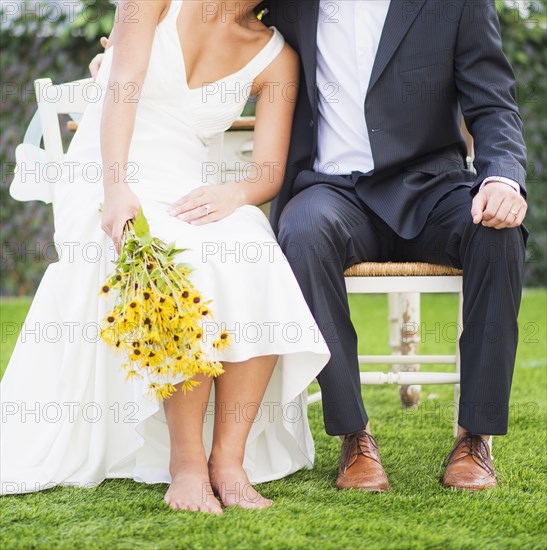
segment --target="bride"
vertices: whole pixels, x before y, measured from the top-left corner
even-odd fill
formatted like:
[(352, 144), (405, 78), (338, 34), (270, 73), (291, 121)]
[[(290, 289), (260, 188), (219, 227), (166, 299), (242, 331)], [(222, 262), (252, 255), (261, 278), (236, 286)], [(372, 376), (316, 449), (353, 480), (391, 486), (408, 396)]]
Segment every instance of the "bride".
[[(329, 359), (328, 350), (265, 216), (255, 205), (270, 201), (280, 189), (285, 168), (298, 74), (298, 59), (275, 28), (266, 28), (252, 13), (259, 1), (218, 2), (167, 0), (120, 1), (114, 29), (96, 80), (103, 93), (101, 102), (89, 104), (64, 161), (72, 166), (54, 188), (55, 243), (59, 251), (73, 250), (48, 267), (26, 319), (1, 386), (2, 405), (1, 464), (3, 494), (31, 492), (61, 485), (92, 487), (107, 478), (130, 478), (147, 483), (170, 483), (164, 500), (173, 508), (222, 514), (222, 505), (261, 508), (273, 504), (249, 484), (280, 478), (313, 464), (314, 449), (306, 415), (305, 389)], [(119, 358), (91, 334), (103, 318), (106, 309), (97, 291), (110, 272), (126, 221), (134, 216), (141, 206), (156, 237), (185, 249), (180, 260), (193, 265), (192, 282), (211, 301), (215, 317), (232, 335), (232, 345), (221, 354), (225, 372), (212, 383), (208, 378), (186, 395), (181, 390), (161, 404), (150, 397), (144, 380), (125, 381)], [(241, 113), (250, 95), (258, 96), (252, 173), (240, 181), (213, 186), (207, 171), (208, 146), (213, 138), (227, 129)], [(90, 181), (86, 168), (91, 163), (102, 165), (102, 179)], [(83, 253), (92, 243), (101, 250), (100, 258)]]

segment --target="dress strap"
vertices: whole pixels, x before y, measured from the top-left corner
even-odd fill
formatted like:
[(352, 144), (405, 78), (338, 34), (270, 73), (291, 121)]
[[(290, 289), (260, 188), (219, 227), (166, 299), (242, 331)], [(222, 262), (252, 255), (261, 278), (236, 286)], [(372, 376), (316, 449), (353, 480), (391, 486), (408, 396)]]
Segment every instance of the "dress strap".
[(273, 31), (273, 35), (270, 40), (266, 45), (249, 63), (245, 69), (245, 73), (252, 75), (253, 79), (263, 71), (266, 67), (272, 63), (282, 50), (285, 44), (285, 41), (282, 35), (274, 26), (269, 29)]

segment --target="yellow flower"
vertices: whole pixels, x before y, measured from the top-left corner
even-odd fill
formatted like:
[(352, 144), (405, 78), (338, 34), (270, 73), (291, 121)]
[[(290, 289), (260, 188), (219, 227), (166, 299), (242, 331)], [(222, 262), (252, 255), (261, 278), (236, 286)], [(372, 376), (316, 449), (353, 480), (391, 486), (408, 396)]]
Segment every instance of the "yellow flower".
[(117, 334), (115, 330), (114, 331), (112, 327), (106, 327), (101, 329), (100, 335), (102, 340), (107, 344), (111, 346), (115, 346), (118, 341)]
[(190, 378), (182, 382), (182, 384), (181, 389), (185, 395), (188, 391), (192, 391), (194, 387), (200, 385), (200, 382), (194, 380)]
[(164, 310), (166, 315), (171, 316), (175, 315), (177, 311), (177, 304), (171, 296), (163, 295), (158, 300), (160, 305)]
[(165, 355), (162, 351), (158, 350), (146, 350), (145, 354), (146, 358), (147, 365), (152, 367), (160, 365), (165, 362)]
[(115, 315), (111, 313), (104, 319), (104, 324), (107, 325), (113, 325), (116, 321), (116, 317)]
[(137, 348), (134, 348), (130, 356), (129, 355), (129, 360), (132, 362), (139, 362), (143, 361), (143, 358), (141, 350)]
[[(157, 376), (159, 380), (149, 384), (150, 393), (160, 399), (166, 399), (177, 390), (168, 380), (183, 376), (187, 380), (181, 385), (184, 392), (191, 391), (198, 383), (192, 378), (200, 373), (210, 376), (217, 376), (223, 372), (222, 364), (210, 360), (203, 338), (202, 322), (214, 317), (209, 304), (193, 285), (189, 277), (192, 271), (190, 266), (174, 261), (184, 251), (153, 237), (143, 212), (139, 211), (135, 219), (129, 221), (124, 230), (124, 244), (113, 275), (108, 278), (99, 293), (104, 295), (113, 294), (115, 305), (111, 308), (101, 324), (101, 337), (106, 344), (113, 347), (124, 356), (127, 379), (143, 377), (143, 374)], [(223, 333), (212, 347), (222, 349), (229, 345), (228, 335)]]
[(154, 390), (157, 397), (163, 400), (164, 400), (170, 397), (176, 392), (176, 388), (171, 384), (170, 383), (166, 383), (161, 386), (157, 386)]
[(174, 332), (179, 332), (185, 329), (186, 327), (186, 321), (185, 317), (179, 314), (177, 315), (176, 315), (171, 319), (169, 323), (170, 329)]
[(125, 380), (126, 378), (126, 381), (133, 379), (142, 379), (142, 375), (138, 372), (135, 370), (129, 370), (127, 374)]
[(218, 362), (212, 362), (210, 368), (210, 372), (211, 376), (215, 377), (219, 376), (225, 372), (222, 363)]
[(218, 362), (206, 361), (201, 369), (202, 372), (208, 376), (214, 377), (218, 377), (220, 374), (224, 373), (224, 369), (221, 363)]
[(131, 323), (137, 323), (140, 321), (141, 313), (141, 305), (139, 301), (133, 298), (127, 305), (124, 309), (124, 315), (126, 322)]
[(230, 335), (225, 331), (223, 331), (220, 335), (218, 339), (213, 343), (213, 348), (218, 350), (222, 350), (225, 349), (230, 346)]
[(155, 328), (152, 328), (152, 324), (149, 331), (146, 335), (147, 340), (148, 340), (155, 343), (155, 342), (159, 342), (162, 340), (160, 331)]
[(99, 293), (101, 295), (108, 294), (111, 289), (110, 285), (106, 284), (102, 286)]
[(158, 304), (150, 313), (149, 318), (151, 319), (152, 325), (159, 329), (163, 329), (169, 320), (169, 315), (167, 311), (163, 308), (161, 304)]

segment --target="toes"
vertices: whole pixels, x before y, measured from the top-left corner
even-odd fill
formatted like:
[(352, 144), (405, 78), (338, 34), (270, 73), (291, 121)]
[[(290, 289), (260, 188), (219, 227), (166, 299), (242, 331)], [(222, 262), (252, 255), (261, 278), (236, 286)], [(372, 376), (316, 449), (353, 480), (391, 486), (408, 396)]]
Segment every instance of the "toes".
[(223, 511), (220, 506), (216, 506), (208, 504), (202, 508), (202, 511), (218, 515), (222, 515)]
[(175, 499), (167, 497), (164, 497), (164, 501), (171, 509), (176, 510), (180, 510), (194, 512), (211, 513), (217, 515), (222, 515), (223, 511), (219, 503), (205, 503), (201, 504), (189, 502), (180, 502)]
[(273, 501), (269, 499), (260, 498), (259, 500), (247, 501), (243, 501), (240, 506), (247, 509), (263, 509), (271, 507), (273, 505)]
[(273, 505), (273, 501), (264, 497), (254, 489), (243, 470), (234, 472), (215, 471), (214, 475), (210, 468), (210, 479), (213, 492), (219, 495), (223, 505), (229, 507), (237, 506), (246, 509), (259, 509), (271, 507)]
[(169, 498), (164, 498), (164, 502), (171, 508), (175, 510), (178, 510), (179, 508), (178, 504), (176, 501), (172, 500)]
[[(174, 479), (169, 488), (164, 495), (163, 499), (170, 508), (176, 510), (182, 510), (192, 512), (222, 514), (222, 509), (220, 504), (217, 499), (213, 497), (212, 491), (208, 480), (203, 479), (198, 476), (190, 476), (178, 476), (178, 478)], [(208, 490), (204, 491), (205, 486)]]
[(227, 507), (237, 506), (244, 509), (262, 509), (270, 507), (274, 504), (273, 500), (267, 499), (263, 497), (259, 494), (254, 497), (252, 497), (241, 495), (237, 498), (233, 498), (228, 501), (224, 501), (224, 505)]
[(264, 499), (263, 504), (261, 507), (263, 508), (267, 508), (273, 506), (274, 503), (273, 500), (268, 499)]

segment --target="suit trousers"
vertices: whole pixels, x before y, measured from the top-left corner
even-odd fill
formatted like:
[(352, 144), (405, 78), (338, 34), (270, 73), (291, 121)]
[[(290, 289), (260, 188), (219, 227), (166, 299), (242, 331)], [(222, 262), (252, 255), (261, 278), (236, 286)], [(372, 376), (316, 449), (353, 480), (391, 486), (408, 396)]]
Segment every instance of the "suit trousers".
[(279, 241), (332, 355), (330, 360), (318, 377), (322, 392), (325, 429), (331, 435), (349, 434), (364, 428), (368, 421), (361, 393), (357, 347), (357, 335), (351, 321), (343, 271), (356, 263), (368, 261), (421, 261), (463, 268), (463, 330), (460, 341), (461, 361), (461, 395), (459, 407), (459, 424), (474, 434), (505, 434), (507, 430), (509, 399), (518, 339), (517, 318), (521, 299), (525, 249), (523, 231), (519, 228), (498, 230), (473, 224), (470, 212), (472, 199), (467, 184), (456, 186), (434, 206), (422, 231), (411, 240), (401, 238), (361, 200), (350, 177), (341, 177), (324, 184), (319, 180), (293, 197), (283, 210), (279, 223)]

